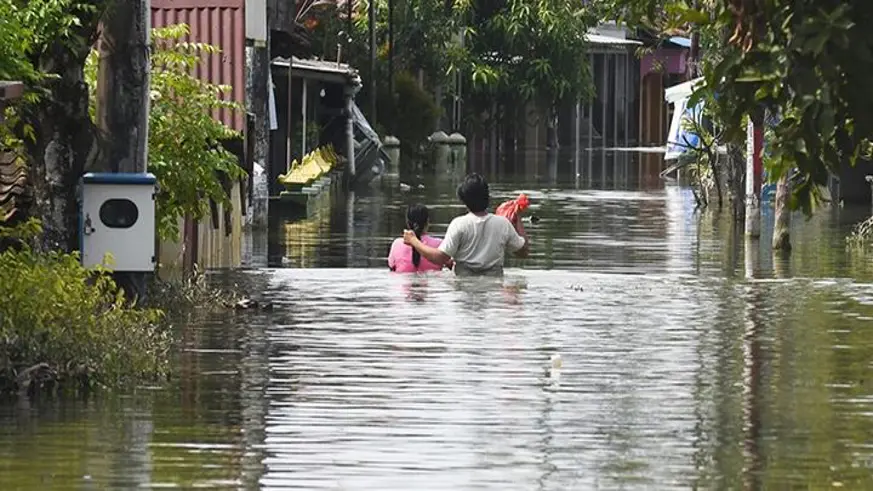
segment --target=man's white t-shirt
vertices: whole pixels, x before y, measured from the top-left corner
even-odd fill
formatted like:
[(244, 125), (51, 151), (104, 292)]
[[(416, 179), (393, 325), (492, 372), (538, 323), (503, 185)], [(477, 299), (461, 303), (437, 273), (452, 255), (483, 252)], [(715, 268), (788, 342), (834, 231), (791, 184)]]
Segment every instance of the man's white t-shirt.
[(445, 237), (439, 246), (440, 250), (454, 259), (456, 266), (456, 273), (468, 272), (486, 274), (492, 272), (502, 272), (505, 251), (516, 252), (525, 245), (525, 239), (517, 233), (514, 226), (507, 218), (489, 213), (483, 216), (479, 216), (469, 213), (452, 220), (446, 232)]

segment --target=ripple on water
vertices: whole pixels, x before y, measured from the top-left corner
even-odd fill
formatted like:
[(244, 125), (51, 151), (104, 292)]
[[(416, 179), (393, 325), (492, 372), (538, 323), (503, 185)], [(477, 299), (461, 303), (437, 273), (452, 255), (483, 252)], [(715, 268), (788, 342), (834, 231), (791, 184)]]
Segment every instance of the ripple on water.
[[(127, 489), (136, 487), (396, 490), (435, 489), (752, 489), (797, 486), (820, 489), (838, 482), (850, 489), (872, 489), (873, 445), (873, 290), (868, 284), (837, 277), (846, 271), (818, 271), (822, 249), (797, 242), (790, 274), (776, 273), (773, 264), (745, 266), (726, 227), (716, 227), (712, 214), (695, 214), (689, 193), (672, 188), (650, 192), (551, 190), (530, 193), (543, 220), (533, 231), (536, 252), (523, 269), (510, 268), (504, 281), (459, 281), (446, 273), (419, 277), (387, 274), (383, 254), (399, 230), (407, 197), (361, 196), (351, 218), (320, 224), (312, 234), (286, 240), (278, 256), (309, 249), (314, 257), (290, 260), (290, 264), (376, 266), (380, 269), (278, 269), (231, 276), (275, 304), (272, 312), (234, 312), (182, 327), (183, 346), (170, 389), (71, 404), (0, 405), (0, 489)], [(458, 208), (452, 191), (435, 194), (436, 229), (441, 231)], [(496, 196), (512, 196), (519, 190), (495, 185)], [(743, 280), (743, 267), (753, 276), (780, 276)], [(553, 370), (551, 359), (557, 353), (563, 365)], [(785, 279), (804, 272), (813, 279)]]

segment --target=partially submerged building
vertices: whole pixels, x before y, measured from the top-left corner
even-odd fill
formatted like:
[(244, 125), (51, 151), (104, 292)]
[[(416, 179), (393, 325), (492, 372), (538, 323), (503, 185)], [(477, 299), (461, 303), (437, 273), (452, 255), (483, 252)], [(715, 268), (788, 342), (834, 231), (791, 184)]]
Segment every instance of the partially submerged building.
[[(512, 129), (497, 127), (488, 135), (471, 136), (470, 143), (471, 167), (498, 169), (497, 160), (503, 156), (524, 155), (516, 165), (538, 170), (543, 164), (573, 170), (579, 175), (612, 173), (611, 165), (619, 165), (615, 155), (625, 150), (652, 147), (662, 150), (671, 115), (670, 109), (663, 97), (663, 88), (678, 80), (684, 80), (689, 42), (686, 38), (675, 37), (668, 40), (656, 40), (643, 36), (633, 36), (624, 28), (614, 24), (604, 23), (584, 35), (589, 47), (589, 60), (595, 96), (589, 101), (567, 104), (559, 109), (558, 134), (559, 150), (549, 149), (546, 109), (528, 102), (518, 120), (500, 125), (513, 125)], [(643, 156), (661, 166), (663, 157), (656, 152)]]
[[(245, 224), (266, 225), (268, 196), (278, 192), (277, 176), (286, 171), (289, 163), (311, 144), (328, 140), (344, 151), (346, 144), (337, 140), (345, 120), (352, 121), (356, 179), (360, 181), (379, 174), (384, 165), (380, 142), (354, 104), (346, 104), (349, 89), (360, 86), (356, 71), (346, 65), (310, 59), (312, 54), (295, 16), (297, 2), (277, 0), (151, 0), (152, 27), (186, 23), (190, 28), (189, 40), (217, 46), (222, 52), (206, 57), (196, 72), (197, 76), (212, 83), (233, 86), (228, 99), (245, 106), (245, 112), (226, 110), (216, 111), (215, 117), (243, 135), (239, 140), (225, 143), (227, 147), (238, 156), (240, 165), (250, 176), (245, 182), (226, 183), (234, 206), (224, 211), (219, 204), (212, 203), (211, 219), (199, 222), (186, 218), (179, 242), (162, 248), (162, 262), (182, 265), (187, 269), (197, 264), (203, 268), (237, 266), (241, 260), (241, 234)], [(310, 80), (304, 99), (302, 83), (294, 84), (294, 78)], [(287, 88), (289, 71), (292, 76), (290, 93)]]
[(275, 125), (270, 137), (270, 160), (273, 165), (268, 172), (270, 196), (277, 196), (282, 188), (277, 179), (279, 175), (288, 171), (294, 161), (299, 161), (309, 152), (319, 147), (330, 145), (346, 159), (345, 177), (349, 185), (354, 186), (367, 183), (383, 173), (387, 156), (382, 149), (381, 141), (360, 110), (355, 101), (355, 96), (361, 88), (361, 79), (356, 69), (338, 61), (275, 57), (271, 63), (271, 75), (273, 91)]

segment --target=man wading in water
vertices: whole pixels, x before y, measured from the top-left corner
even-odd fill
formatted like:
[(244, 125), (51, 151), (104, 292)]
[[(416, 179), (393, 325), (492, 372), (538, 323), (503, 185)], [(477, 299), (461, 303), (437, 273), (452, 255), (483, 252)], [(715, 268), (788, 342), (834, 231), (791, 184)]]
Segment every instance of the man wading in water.
[(467, 208), (469, 212), (452, 220), (447, 230), (445, 237), (438, 247), (428, 246), (418, 239), (414, 231), (405, 229), (403, 241), (418, 251), (422, 257), (437, 265), (442, 265), (453, 259), (455, 263), (454, 271), (457, 276), (486, 275), (502, 275), (505, 251), (513, 252), (517, 257), (526, 257), (529, 250), (529, 241), (519, 218), (514, 226), (508, 218), (491, 214), (487, 210), (489, 203), (489, 190), (487, 182), (481, 175), (474, 173), (467, 176), (457, 189), (458, 198)]

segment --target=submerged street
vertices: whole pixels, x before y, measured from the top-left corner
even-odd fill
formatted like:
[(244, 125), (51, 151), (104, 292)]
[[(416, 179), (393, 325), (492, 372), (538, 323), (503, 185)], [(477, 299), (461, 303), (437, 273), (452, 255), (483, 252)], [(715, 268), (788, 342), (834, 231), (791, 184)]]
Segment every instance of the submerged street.
[(122, 397), (104, 394), (86, 401), (26, 401), (0, 406), (0, 489), (130, 489), (135, 487), (398, 490), (417, 489), (749, 489), (802, 487), (859, 489), (873, 487), (873, 450), (867, 437), (873, 430), (873, 267), (868, 259), (848, 254), (844, 239), (853, 224), (869, 215), (869, 209), (833, 208), (793, 222), (791, 259), (774, 259), (768, 249), (772, 218), (765, 218), (759, 246), (732, 232), (729, 214), (695, 212), (690, 189), (641, 175), (632, 162), (618, 178), (581, 180), (536, 168), (522, 175), (489, 175), (493, 206), (524, 191), (541, 221), (526, 226), (533, 243), (530, 259), (510, 261), (504, 280), (459, 280), (446, 272), (425, 277), (391, 274), (384, 263), (391, 241), (402, 234), (405, 205), (419, 201), (431, 207), (434, 235), (441, 236), (452, 217), (463, 212), (450, 181), (420, 180), (423, 190), (401, 191), (397, 177), (387, 177), (381, 186), (297, 222), (273, 219), (269, 237), (249, 237), (245, 270), (215, 273), (217, 279), (274, 304), (272, 312), (226, 312), (180, 324), (183, 343), (169, 388), (142, 387)]

